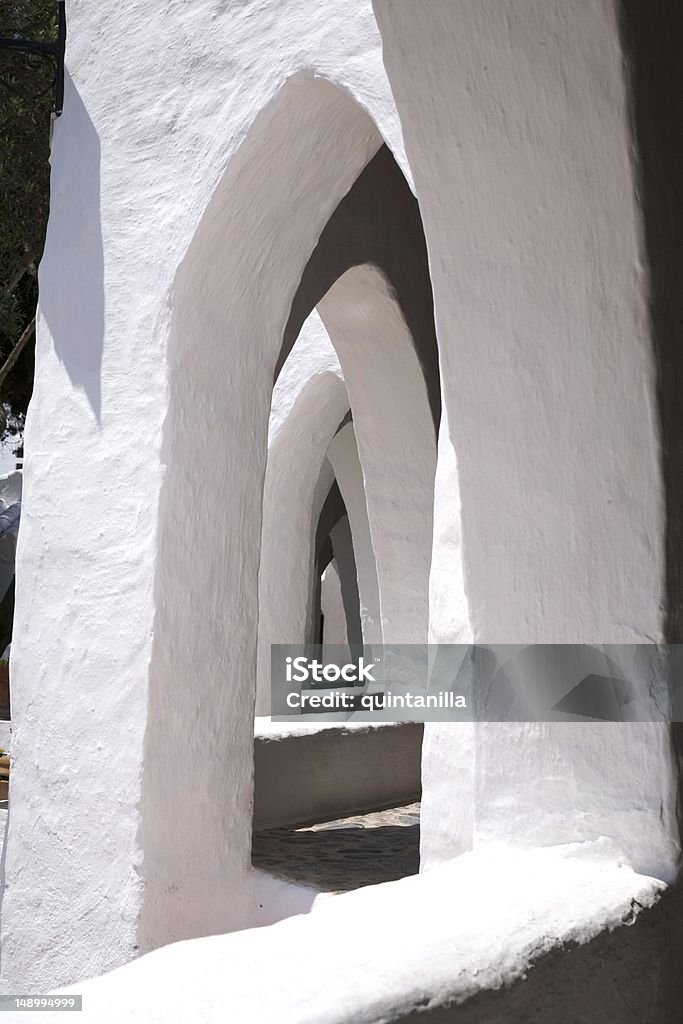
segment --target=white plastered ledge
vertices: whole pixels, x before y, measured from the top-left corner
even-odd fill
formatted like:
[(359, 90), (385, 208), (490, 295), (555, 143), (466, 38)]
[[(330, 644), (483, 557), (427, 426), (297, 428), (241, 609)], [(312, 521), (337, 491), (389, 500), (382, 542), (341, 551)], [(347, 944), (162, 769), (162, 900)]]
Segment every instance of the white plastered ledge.
[[(576, 948), (627, 923), (641, 929), (638, 915), (654, 905), (666, 887), (662, 883), (614, 863), (584, 860), (562, 849), (521, 852), (501, 848), (467, 854), (427, 874), (367, 888), (312, 904), (312, 912), (260, 929), (168, 945), (102, 977), (62, 991), (83, 994), (83, 1024), (164, 1024), (234, 1020), (246, 1024), (277, 1020), (281, 1024), (335, 1024), (343, 1022), (384, 1022), (423, 1012), (460, 1004), (519, 982), (531, 970), (550, 970), (555, 980), (567, 971), (562, 957), (547, 956), (562, 949)], [(548, 1016), (533, 1019), (554, 1021), (570, 1019), (555, 1015), (551, 1001), (557, 998), (558, 984), (548, 984)], [(629, 968), (629, 957), (608, 963), (615, 981)], [(623, 926), (619, 939), (630, 942), (638, 934)], [(581, 1020), (617, 1021), (609, 1009), (602, 1015)], [(645, 945), (652, 930), (643, 929)]]
[(273, 721), (269, 716), (255, 716), (254, 733), (255, 738), (268, 741), (274, 741), (299, 735), (308, 735), (330, 731), (359, 732), (374, 730), (380, 728), (396, 728), (405, 723), (379, 722), (352, 722), (346, 721), (340, 722), (322, 721), (313, 715), (307, 715), (306, 719), (312, 719), (310, 722), (306, 720), (286, 722)]

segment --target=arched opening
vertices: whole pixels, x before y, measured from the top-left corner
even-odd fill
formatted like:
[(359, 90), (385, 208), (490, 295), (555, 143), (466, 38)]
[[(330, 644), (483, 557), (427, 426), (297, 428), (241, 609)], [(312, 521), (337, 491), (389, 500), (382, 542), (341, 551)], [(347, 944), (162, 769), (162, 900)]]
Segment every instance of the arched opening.
[[(350, 406), (362, 473), (379, 608), (368, 598), (368, 619), (386, 642), (427, 642), (432, 503), (439, 407), (438, 364), (426, 250), (416, 200), (369, 118), (345, 93), (326, 82), (298, 77), (290, 81), (256, 121), (209, 204), (175, 281), (170, 352), (171, 388), (165, 438), (166, 462), (156, 589), (156, 618), (142, 797), (145, 896), (140, 933), (142, 949), (177, 938), (238, 927), (249, 921), (253, 719), (257, 679), (264, 679), (268, 629), (299, 628), (309, 600), (313, 523), (332, 482), (323, 455)], [(322, 324), (331, 340), (342, 374), (330, 362), (311, 375), (305, 360), (318, 345)], [(184, 793), (173, 787), (173, 750), (182, 745), (189, 753)], [(295, 551), (277, 550), (277, 526), (292, 516)], [(303, 482), (306, 498), (295, 507), (288, 496), (287, 471)], [(269, 436), (273, 452), (282, 451), (281, 469), (266, 471)], [(262, 566), (289, 560), (289, 572), (264, 574)], [(195, 542), (192, 552), (177, 540), (191, 525)], [(181, 813), (185, 824), (181, 843), (170, 823)], [(264, 509), (271, 509), (271, 531), (261, 529)], [(283, 403), (272, 418), (281, 374)], [(284, 579), (287, 600), (277, 597)]]
[[(326, 650), (331, 647), (335, 649), (342, 647), (348, 651), (349, 645), (349, 633), (346, 608), (345, 607), (339, 568), (333, 555), (320, 577), (321, 596), (321, 606), (319, 622), (319, 643), (323, 650), (323, 660), (325, 660)], [(344, 656), (350, 658), (350, 652)]]
[[(396, 298), (379, 269), (363, 265), (346, 271), (317, 304), (338, 359), (352, 409), (333, 434), (325, 453), (324, 478), (335, 475), (318, 520), (311, 577), (314, 591), (312, 620), (285, 635), (265, 635), (270, 621), (268, 579), (275, 579), (283, 590), (282, 561), (302, 546), (289, 538), (312, 518), (307, 497), (297, 516), (276, 519), (270, 507), (274, 478), (284, 479), (294, 496), (311, 494), (310, 484), (299, 492), (298, 483), (313, 477), (305, 460), (321, 458), (319, 448), (296, 444), (295, 438), (318, 437), (318, 424), (300, 418), (308, 414), (321, 416), (329, 432), (331, 415), (310, 405), (294, 404), (270, 445), (264, 499), (259, 632), (260, 663), (258, 707), (263, 709), (270, 642), (324, 643), (320, 626), (322, 574), (339, 550), (348, 552), (339, 565), (353, 565), (341, 579), (346, 632), (352, 651), (356, 643), (426, 641), (435, 455), (433, 414), (423, 368)], [(256, 758), (254, 864), (290, 881), (341, 889), (393, 877), (408, 864), (417, 868), (417, 810), (414, 797), (419, 796), (419, 726), (398, 726), (396, 736), (380, 731), (366, 728), (361, 750), (358, 737), (330, 736), (330, 726), (317, 726), (328, 747), (323, 767), (312, 730), (305, 739), (281, 725), (256, 735), (256, 744), (268, 744), (268, 756), (259, 750)], [(384, 857), (374, 841), (358, 843), (356, 872), (343, 868), (345, 836), (352, 818), (354, 826), (391, 831)], [(307, 320), (307, 363), (297, 351), (298, 340), (281, 368), (281, 376), (315, 369)], [(316, 856), (302, 856), (307, 849), (318, 849), (322, 841), (329, 870), (321, 877)], [(279, 377), (270, 422), (282, 423), (282, 415), (274, 406), (282, 400)], [(403, 744), (403, 771), (396, 772), (396, 755)], [(383, 779), (378, 766), (383, 759), (393, 777)], [(336, 778), (344, 775), (348, 785), (340, 793)], [(359, 764), (363, 766), (360, 788), (354, 789)], [(273, 552), (280, 563), (280, 572), (272, 571)], [(276, 741), (282, 745), (282, 757), (276, 762)], [(414, 781), (406, 770), (413, 757)], [(359, 599), (360, 609), (353, 607), (348, 595)], [(343, 585), (353, 574), (355, 587)], [(375, 774), (374, 789), (366, 783)], [(267, 762), (270, 777), (262, 777)], [(317, 834), (325, 821), (324, 837)], [(367, 857), (374, 861), (369, 874)], [(271, 522), (275, 540), (268, 536)]]
[[(344, 662), (381, 641), (378, 576), (368, 516), (364, 473), (359, 456), (351, 411), (339, 423), (333, 398), (343, 378), (331, 374), (330, 341), (320, 331), (322, 325), (314, 312), (283, 366), (274, 391), (269, 430), (269, 448), (264, 495), (262, 548), (259, 575), (259, 663), (255, 747), (253, 866), (282, 881), (325, 891), (341, 891), (415, 872), (418, 865), (421, 726), (402, 723), (389, 728), (346, 724), (350, 713), (341, 713), (334, 725), (311, 714), (288, 723), (270, 723), (269, 714), (270, 642), (314, 644), (323, 662)], [(277, 633), (283, 622), (282, 604), (288, 600), (287, 575), (297, 583), (298, 621), (286, 612), (287, 633)], [(378, 488), (377, 504), (398, 499), (390, 481), (403, 480), (390, 474), (388, 482)], [(292, 564), (292, 553), (307, 551), (311, 552), (302, 572)], [(312, 393), (327, 397), (329, 404), (303, 400)], [(313, 440), (328, 434), (326, 450)], [(311, 614), (302, 615), (307, 590)], [(313, 484), (316, 466), (322, 457), (317, 484)], [(427, 436), (433, 436), (427, 413)], [(368, 471), (373, 473), (372, 450)], [(311, 343), (317, 337), (318, 353)]]
[(382, 644), (382, 628), (377, 568), (369, 522), (363, 472), (359, 457), (354, 426), (349, 413), (338, 429), (327, 450), (327, 458), (342, 494), (350, 525), (353, 542), (356, 566), (363, 642), (370, 657), (372, 645)]
[(310, 640), (315, 532), (326, 499), (334, 479), (333, 472), (325, 456), (337, 426), (348, 410), (348, 398), (337, 357), (319, 317), (314, 313), (309, 318), (274, 388), (269, 423), (268, 457), (263, 491), (261, 545), (258, 581), (258, 634), (256, 718), (270, 715), (270, 645), (274, 643), (303, 643)]
[(329, 567), (333, 565), (338, 583), (346, 640), (341, 643), (350, 644), (350, 653), (359, 656), (363, 654), (363, 642), (358, 585), (358, 575), (353, 540), (347, 511), (342, 494), (335, 479), (325, 501), (316, 530), (313, 575), (313, 596), (311, 614), (306, 637), (307, 643), (322, 647), (324, 640), (323, 580)]

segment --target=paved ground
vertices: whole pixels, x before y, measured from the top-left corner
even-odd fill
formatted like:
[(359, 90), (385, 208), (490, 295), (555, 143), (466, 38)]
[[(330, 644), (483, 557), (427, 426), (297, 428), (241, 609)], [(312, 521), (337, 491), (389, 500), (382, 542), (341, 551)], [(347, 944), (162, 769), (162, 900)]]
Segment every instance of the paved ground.
[(419, 802), (405, 806), (319, 824), (300, 829), (276, 828), (254, 833), (251, 859), (254, 866), (285, 880), (310, 886), (326, 892), (344, 892), (367, 885), (393, 880), (417, 873), (419, 865)]

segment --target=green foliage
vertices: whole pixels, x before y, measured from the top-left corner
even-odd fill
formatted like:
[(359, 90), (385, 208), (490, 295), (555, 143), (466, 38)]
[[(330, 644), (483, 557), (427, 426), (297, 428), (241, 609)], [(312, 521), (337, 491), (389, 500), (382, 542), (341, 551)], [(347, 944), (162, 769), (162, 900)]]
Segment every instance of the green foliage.
[[(37, 301), (36, 269), (42, 253), (49, 203), (49, 148), (50, 116), (53, 104), (54, 65), (49, 59), (0, 50), (0, 366), (4, 361), (34, 314)], [(56, 35), (56, 3), (52, 0), (0, 0), (0, 38), (18, 37), (50, 41)], [(25, 349), (4, 384), (1, 397), (5, 415), (0, 415), (0, 440), (21, 429), (33, 382), (34, 345), (32, 341)]]

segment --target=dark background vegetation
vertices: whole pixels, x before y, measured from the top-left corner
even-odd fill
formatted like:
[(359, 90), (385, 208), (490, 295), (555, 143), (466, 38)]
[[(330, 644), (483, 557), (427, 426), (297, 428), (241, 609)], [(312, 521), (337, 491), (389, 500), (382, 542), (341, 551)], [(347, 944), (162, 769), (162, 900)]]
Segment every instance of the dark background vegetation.
[[(0, 49), (0, 378), (7, 358), (20, 340), (24, 341), (20, 356), (0, 385), (0, 440), (5, 442), (17, 435), (20, 444), (26, 410), (33, 386), (34, 358), (34, 334), (31, 327), (37, 304), (37, 268), (42, 254), (49, 203), (49, 151), (51, 116), (54, 100), (54, 66), (51, 60)], [(0, 0), (0, 38), (19, 37), (47, 41), (54, 40), (56, 33), (56, 3), (52, 0)]]

